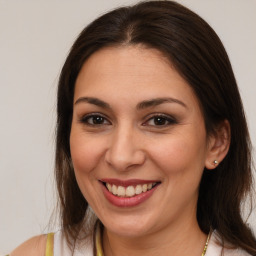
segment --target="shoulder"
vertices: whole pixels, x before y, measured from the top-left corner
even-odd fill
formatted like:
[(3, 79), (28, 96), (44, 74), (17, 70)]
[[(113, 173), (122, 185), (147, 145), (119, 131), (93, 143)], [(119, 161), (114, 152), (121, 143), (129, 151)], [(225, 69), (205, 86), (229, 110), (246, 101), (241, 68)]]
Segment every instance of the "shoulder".
[(29, 256), (33, 256), (37, 255), (40, 256), (44, 256), (45, 254), (46, 243), (47, 239), (47, 235), (38, 235), (40, 236), (36, 236), (26, 241), (16, 248), (10, 255), (11, 256), (25, 256), (23, 255)]

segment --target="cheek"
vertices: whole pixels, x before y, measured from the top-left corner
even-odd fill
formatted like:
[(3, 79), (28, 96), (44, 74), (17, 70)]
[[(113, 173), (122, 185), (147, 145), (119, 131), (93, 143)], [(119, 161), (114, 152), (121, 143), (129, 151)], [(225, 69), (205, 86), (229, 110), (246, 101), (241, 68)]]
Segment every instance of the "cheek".
[(91, 186), (94, 181), (95, 183), (95, 178), (97, 175), (97, 168), (96, 168), (99, 164), (104, 153), (104, 140), (99, 138), (95, 138), (89, 134), (85, 134), (84, 132), (79, 132), (71, 131), (70, 144), (71, 156), (77, 181), (81, 190), (85, 193), (85, 186), (88, 190), (88, 186)]
[(97, 186), (97, 168), (96, 168), (100, 161), (101, 156), (103, 151), (102, 149), (103, 147), (102, 140), (98, 139), (92, 138), (93, 136), (88, 135), (83, 132), (79, 132), (71, 131), (70, 142), (71, 157), (72, 159), (75, 174), (78, 185), (82, 193), (90, 205), (94, 206), (96, 201), (98, 201), (97, 196), (95, 192), (95, 186)]
[(190, 132), (190, 136), (186, 136), (184, 132), (183, 134), (171, 137), (170, 139), (160, 140), (156, 141), (151, 149), (151, 154), (159, 167), (168, 175), (172, 175), (183, 174), (187, 172), (192, 174), (197, 171), (201, 173), (204, 167), (205, 156), (206, 150), (205, 143), (205, 139), (204, 135), (199, 137), (194, 135), (194, 137)]
[(94, 168), (94, 166), (98, 161), (102, 152), (103, 145), (100, 139), (93, 139), (91, 135), (87, 135), (82, 132), (71, 131), (70, 142), (71, 157), (76, 171), (81, 172), (90, 172), (90, 170)]

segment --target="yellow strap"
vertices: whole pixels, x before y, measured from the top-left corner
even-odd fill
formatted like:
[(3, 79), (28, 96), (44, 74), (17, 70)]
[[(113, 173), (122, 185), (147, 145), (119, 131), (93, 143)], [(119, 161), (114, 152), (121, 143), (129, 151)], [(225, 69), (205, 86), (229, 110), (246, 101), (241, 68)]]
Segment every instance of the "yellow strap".
[(46, 248), (46, 252), (45, 256), (52, 256), (54, 255), (53, 252), (54, 236), (54, 233), (50, 233), (48, 234), (47, 235), (47, 239)]
[(104, 256), (102, 248), (101, 233), (100, 222), (98, 221), (96, 228), (95, 240), (96, 244), (96, 255), (99, 256)]

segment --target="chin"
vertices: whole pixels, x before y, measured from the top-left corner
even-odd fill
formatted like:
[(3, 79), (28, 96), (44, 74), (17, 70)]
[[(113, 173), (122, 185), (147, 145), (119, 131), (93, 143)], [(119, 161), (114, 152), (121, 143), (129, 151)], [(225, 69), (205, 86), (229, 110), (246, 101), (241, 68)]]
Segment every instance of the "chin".
[(152, 225), (149, 220), (148, 222), (145, 217), (133, 218), (131, 216), (127, 217), (122, 216), (121, 218), (111, 218), (111, 220), (110, 221), (105, 218), (102, 221), (102, 222), (107, 230), (119, 236), (126, 237), (134, 238), (135, 237), (139, 237), (149, 233), (152, 228), (153, 225)]
[(134, 227), (125, 225), (121, 225), (119, 226), (113, 227), (107, 228), (109, 227), (106, 227), (108, 231), (115, 234), (116, 235), (121, 236), (119, 237), (134, 238), (144, 236), (147, 232), (146, 228), (144, 227)]

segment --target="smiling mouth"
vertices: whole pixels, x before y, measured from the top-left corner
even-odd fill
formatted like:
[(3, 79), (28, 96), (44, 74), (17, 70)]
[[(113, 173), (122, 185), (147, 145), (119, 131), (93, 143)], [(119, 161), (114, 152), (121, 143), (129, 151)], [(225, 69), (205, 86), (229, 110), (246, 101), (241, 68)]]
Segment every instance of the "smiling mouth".
[(118, 185), (107, 183), (109, 182), (103, 182), (103, 184), (111, 194), (112, 194), (119, 197), (134, 197), (134, 196), (142, 194), (152, 189), (161, 183), (159, 182), (149, 183), (133, 185), (125, 186)]

